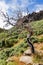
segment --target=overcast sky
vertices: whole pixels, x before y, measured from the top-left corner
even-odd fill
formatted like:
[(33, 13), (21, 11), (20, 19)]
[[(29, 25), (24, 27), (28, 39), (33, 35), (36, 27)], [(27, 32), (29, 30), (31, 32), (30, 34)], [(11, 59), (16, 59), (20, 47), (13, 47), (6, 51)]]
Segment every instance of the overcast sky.
[[(38, 12), (39, 10), (43, 10), (43, 0), (0, 0), (0, 10), (2, 10), (5, 14), (7, 12), (10, 16), (14, 10), (15, 11), (19, 9), (21, 9), (23, 13), (23, 15), (26, 15), (26, 8), (28, 8), (29, 12), (30, 13), (34, 11)], [(4, 22), (3, 24), (3, 18), (2, 20), (3, 16), (2, 18), (0, 14), (0, 26), (2, 29), (5, 24)], [(5, 28), (7, 29), (11, 27), (11, 26), (7, 27)]]

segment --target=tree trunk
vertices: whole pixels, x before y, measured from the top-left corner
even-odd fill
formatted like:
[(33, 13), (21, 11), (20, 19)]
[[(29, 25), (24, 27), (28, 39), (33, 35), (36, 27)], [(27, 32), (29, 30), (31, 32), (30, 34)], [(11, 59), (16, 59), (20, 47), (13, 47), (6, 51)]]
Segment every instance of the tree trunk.
[(27, 40), (29, 47), (30, 45), (31, 51), (34, 55), (35, 52), (34, 47), (30, 40), (31, 35), (30, 33), (27, 37)]

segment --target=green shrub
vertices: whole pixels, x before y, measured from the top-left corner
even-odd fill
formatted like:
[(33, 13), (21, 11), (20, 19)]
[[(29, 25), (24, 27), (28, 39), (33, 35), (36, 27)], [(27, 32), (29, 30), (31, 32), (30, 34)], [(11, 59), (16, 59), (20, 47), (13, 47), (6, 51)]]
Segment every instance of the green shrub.
[(0, 60), (0, 65), (7, 65), (6, 61), (4, 60)]
[(2, 44), (0, 40), (0, 48), (2, 48)]
[(11, 47), (16, 43), (18, 42), (18, 39), (7, 39), (5, 45), (7, 47)]
[(27, 38), (24, 38), (24, 43), (27, 43)]
[(7, 59), (8, 56), (7, 55), (5, 51), (1, 51), (0, 54), (0, 59), (3, 59), (1, 60), (5, 59), (4, 60)]
[(43, 42), (43, 38), (42, 36), (39, 40), (39, 42)]
[(5, 39), (2, 39), (0, 42), (0, 48), (5, 47)]
[(43, 20), (38, 21), (32, 22), (30, 23), (32, 28), (33, 28), (34, 34), (34, 35), (38, 35), (43, 34)]
[(18, 35), (18, 32), (16, 31), (15, 30), (14, 35)]
[(19, 38), (23, 38), (22, 39), (27, 37), (28, 36), (24, 33), (20, 33), (22, 34), (19, 34)]
[(14, 45), (13, 44), (11, 40), (6, 40), (5, 45), (6, 47), (10, 47)]
[(17, 62), (8, 62), (7, 65), (18, 65)]
[(39, 39), (37, 37), (33, 36), (32, 36), (30, 40), (33, 42), (31, 43), (35, 43), (39, 42)]
[(5, 45), (5, 39), (3, 39), (2, 42), (2, 47), (6, 46)]
[(5, 60), (9, 57), (14, 55), (18, 55), (16, 56), (20, 55), (27, 49), (28, 45), (29, 44), (22, 42), (24, 43), (19, 44), (17, 47), (13, 47), (5, 49), (1, 51), (0, 52), (0, 59), (5, 59)]
[(18, 35), (14, 35), (13, 37), (13, 35), (8, 39), (17, 39), (18, 37)]
[(14, 39), (14, 43), (17, 43), (18, 41), (18, 39)]

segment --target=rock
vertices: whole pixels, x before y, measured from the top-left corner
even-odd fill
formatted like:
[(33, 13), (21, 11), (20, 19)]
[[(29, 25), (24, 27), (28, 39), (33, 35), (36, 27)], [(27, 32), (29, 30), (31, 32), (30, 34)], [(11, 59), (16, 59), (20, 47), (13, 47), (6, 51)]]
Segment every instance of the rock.
[(11, 58), (8, 58), (6, 61), (6, 62), (13, 61)]
[(33, 65), (39, 65), (39, 63), (33, 63)]
[(21, 56), (20, 58), (20, 62), (23, 62), (27, 64), (31, 64), (32, 62), (32, 56)]
[(15, 61), (19, 61), (19, 58), (15, 56), (11, 56), (13, 57), (9, 57), (6, 61), (7, 62), (12, 61), (10, 62)]
[(31, 49), (29, 49), (25, 51), (23, 55), (26, 55), (31, 56), (32, 54)]

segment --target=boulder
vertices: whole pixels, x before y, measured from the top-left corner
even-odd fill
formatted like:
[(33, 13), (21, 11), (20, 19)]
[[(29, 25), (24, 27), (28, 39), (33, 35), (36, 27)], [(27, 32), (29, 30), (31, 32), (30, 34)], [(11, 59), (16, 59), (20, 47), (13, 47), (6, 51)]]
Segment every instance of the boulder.
[(32, 64), (32, 56), (21, 56), (19, 61), (22, 62), (26, 63), (27, 64)]
[(23, 55), (31, 56), (32, 54), (31, 49), (29, 49), (25, 51)]

